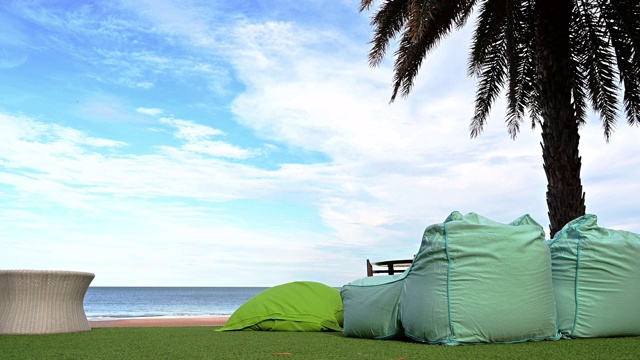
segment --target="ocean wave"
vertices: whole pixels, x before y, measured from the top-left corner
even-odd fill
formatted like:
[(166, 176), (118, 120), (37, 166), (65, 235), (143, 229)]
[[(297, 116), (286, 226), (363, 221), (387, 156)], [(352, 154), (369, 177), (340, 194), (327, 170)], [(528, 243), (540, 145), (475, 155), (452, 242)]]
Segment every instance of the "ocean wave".
[(89, 287), (83, 303), (86, 316), (93, 321), (121, 319), (171, 318), (222, 317), (228, 317), (244, 303), (264, 289), (260, 288), (198, 288), (134, 287)]
[(108, 315), (89, 315), (88, 313), (87, 318), (88, 321), (104, 321), (138, 319), (174, 319), (185, 318), (225, 318), (230, 316), (232, 314), (167, 314), (161, 315), (155, 314), (151, 315), (147, 314), (140, 314), (134, 315), (130, 314), (122, 315), (116, 315), (112, 314)]

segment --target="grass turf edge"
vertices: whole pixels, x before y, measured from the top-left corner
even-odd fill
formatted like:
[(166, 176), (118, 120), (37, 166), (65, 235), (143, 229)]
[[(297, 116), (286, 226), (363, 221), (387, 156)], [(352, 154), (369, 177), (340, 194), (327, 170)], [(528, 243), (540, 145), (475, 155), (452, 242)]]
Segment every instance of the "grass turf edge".
[(513, 344), (496, 344), (457, 346), (429, 345), (405, 341), (393, 341), (347, 338), (338, 332), (252, 332), (248, 331), (226, 332), (215, 332), (216, 327), (150, 327), (146, 328), (97, 328), (85, 333), (38, 335), (0, 335), (0, 353), (3, 359), (262, 359), (285, 357), (300, 359), (435, 359), (441, 360), (467, 358), (482, 359), (537, 359), (566, 358), (597, 359), (614, 358), (618, 360), (637, 359), (640, 352), (640, 337), (584, 339), (532, 342)]

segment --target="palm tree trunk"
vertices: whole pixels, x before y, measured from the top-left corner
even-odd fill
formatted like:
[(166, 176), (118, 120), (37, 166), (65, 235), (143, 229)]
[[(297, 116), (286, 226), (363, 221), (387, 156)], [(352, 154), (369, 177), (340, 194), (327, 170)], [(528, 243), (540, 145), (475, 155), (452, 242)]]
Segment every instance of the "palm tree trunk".
[(551, 237), (571, 220), (585, 214), (584, 195), (582, 188), (580, 175), (581, 161), (578, 151), (579, 139), (578, 122), (572, 102), (571, 90), (573, 79), (570, 63), (569, 29), (573, 4), (573, 0), (538, 0), (535, 2), (537, 63), (538, 81), (540, 96), (539, 100), (542, 122), (542, 139), (543, 161), (548, 183), (547, 192), (547, 202), (549, 214)]

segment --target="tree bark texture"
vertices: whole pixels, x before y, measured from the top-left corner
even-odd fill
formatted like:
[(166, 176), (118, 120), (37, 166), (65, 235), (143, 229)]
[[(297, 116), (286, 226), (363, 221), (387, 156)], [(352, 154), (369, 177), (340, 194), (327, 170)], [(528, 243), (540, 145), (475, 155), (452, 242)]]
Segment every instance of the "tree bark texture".
[(573, 5), (573, 0), (537, 0), (535, 4), (537, 65), (538, 83), (540, 94), (539, 100), (542, 120), (542, 144), (544, 169), (548, 180), (547, 193), (547, 200), (551, 237), (568, 222), (585, 214), (585, 195), (582, 188), (580, 175), (581, 161), (579, 154), (579, 127), (572, 99), (571, 91), (573, 79), (570, 63), (571, 57), (569, 29)]

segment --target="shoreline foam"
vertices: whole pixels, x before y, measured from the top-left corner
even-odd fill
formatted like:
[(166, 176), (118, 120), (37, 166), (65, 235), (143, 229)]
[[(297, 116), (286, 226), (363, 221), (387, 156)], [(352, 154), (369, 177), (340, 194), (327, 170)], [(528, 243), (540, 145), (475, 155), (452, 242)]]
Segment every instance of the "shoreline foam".
[(104, 320), (89, 320), (91, 328), (129, 327), (180, 327), (203, 326), (223, 326), (227, 321), (229, 317), (148, 317), (146, 318), (124, 318)]

